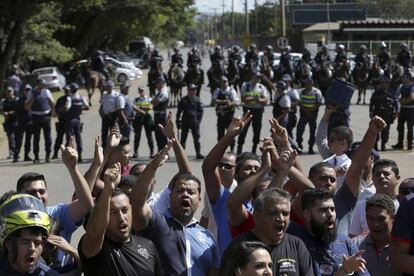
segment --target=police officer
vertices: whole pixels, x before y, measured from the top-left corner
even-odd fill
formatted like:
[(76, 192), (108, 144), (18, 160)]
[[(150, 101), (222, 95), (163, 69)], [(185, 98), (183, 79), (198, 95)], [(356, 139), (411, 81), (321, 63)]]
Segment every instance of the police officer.
[(240, 47), (238, 45), (234, 45), (232, 48), (232, 50), (229, 54), (228, 59), (229, 59), (229, 63), (233, 63), (234, 62), (238, 65), (240, 64), (241, 60), (240, 51)]
[(152, 70), (156, 70), (158, 68), (156, 68), (158, 63), (162, 63), (163, 59), (162, 55), (159, 53), (159, 49), (157, 48), (155, 48), (150, 58), (150, 66)]
[(252, 66), (254, 70), (259, 64), (259, 57), (257, 52), (257, 48), (256, 44), (251, 44), (249, 47), (249, 52), (248, 50), (245, 56), (245, 62), (246, 66), (250, 68), (250, 66)]
[(384, 71), (384, 75), (385, 75), (389, 77), (390, 76), (390, 72), (389, 71), (391, 62), (391, 58), (387, 50), (387, 44), (386, 46), (385, 42), (381, 42), (378, 53), (376, 56), (377, 61), (380, 66)]
[(187, 87), (188, 94), (182, 98), (178, 105), (176, 119), (177, 128), (181, 128), (181, 138), (180, 142), (184, 149), (185, 148), (187, 137), (190, 129), (193, 137), (194, 146), (196, 153), (196, 159), (204, 159), (204, 157), (201, 153), (200, 138), (200, 126), (203, 115), (203, 107), (200, 98), (196, 96), (197, 88), (195, 85), (190, 83)]
[(102, 119), (101, 132), (102, 147), (105, 148), (106, 146), (107, 137), (109, 133), (110, 128), (117, 122), (117, 111), (116, 100), (120, 93), (114, 90), (114, 82), (109, 80), (105, 83), (104, 88), (104, 92), (101, 97), (101, 105), (99, 111), (100, 115)]
[(280, 66), (281, 66), (283, 70), (282, 73), (285, 74), (292, 74), (292, 68), (290, 52), (291, 50), (291, 46), (288, 45), (281, 55), (280, 58)]
[(82, 124), (80, 118), (80, 116), (83, 110), (89, 110), (89, 105), (87, 101), (84, 97), (79, 95), (78, 91), (79, 87), (77, 83), (70, 83), (70, 95), (66, 98), (65, 109), (66, 113), (65, 118), (65, 131), (67, 142), (68, 143), (71, 136), (74, 136), (76, 142), (78, 155), (78, 163), (82, 162), (82, 153), (83, 149), (82, 144), (82, 136), (81, 138)]
[(309, 143), (309, 154), (315, 154), (313, 147), (315, 143), (315, 136), (317, 125), (317, 118), (319, 107), (322, 101), (322, 96), (321, 91), (313, 86), (313, 79), (309, 78), (304, 81), (304, 88), (299, 92), (300, 98), (300, 104), (299, 102), (300, 110), (300, 118), (297, 127), (297, 138), (296, 138), (298, 146), (303, 151), (303, 147), (302, 143), (303, 139), (303, 135), (306, 124), (309, 124), (310, 131), (308, 145)]
[(7, 159), (12, 159), (16, 148), (17, 125), (17, 121), (15, 115), (15, 111), (17, 103), (18, 98), (15, 93), (12, 87), (7, 87), (5, 94), (5, 98), (1, 102), (1, 112), (4, 117), (4, 121), (3, 126), (5, 131), (7, 135), (9, 151), (9, 155)]
[(302, 61), (309, 65), (311, 65), (312, 61), (312, 59), (310, 51), (306, 48), (305, 47), (302, 57)]
[[(235, 89), (229, 86), (228, 80), (225, 76), (221, 76), (221, 81), (220, 88), (218, 88), (214, 91), (212, 101), (215, 106), (216, 113), (217, 117), (217, 142), (224, 136), (226, 130), (230, 124), (234, 116), (235, 111), (235, 107), (236, 107), (240, 104), (240, 100)], [(231, 150), (234, 151), (234, 140), (231, 146)]]
[(63, 138), (66, 132), (65, 130), (66, 118), (66, 112), (65, 105), (67, 101), (67, 99), (70, 95), (70, 85), (66, 85), (64, 89), (64, 95), (58, 98), (55, 105), (55, 112), (58, 116), (58, 120), (59, 121), (55, 122), (56, 136), (53, 149), (54, 149), (53, 156), (52, 154), (52, 159), (57, 159), (58, 157), (58, 153), (63, 142)]
[(396, 59), (397, 63), (404, 67), (406, 69), (410, 67), (411, 63), (411, 59), (410, 52), (409, 52), (407, 44), (403, 43), (401, 43), (400, 47), (400, 51)]
[[(271, 45), (267, 45), (264, 50), (262, 60), (263, 58), (265, 56), (266, 56), (268, 61), (269, 65), (272, 66), (274, 59), (274, 51), (272, 46)], [(262, 65), (263, 65), (263, 61), (262, 61)]]
[(216, 64), (220, 64), (224, 59), (224, 58), (221, 47), (218, 45), (217, 44), (214, 48), (214, 50), (213, 54), (210, 55), (210, 58), (212, 65)]
[(287, 128), (288, 124), (288, 119), (291, 105), (290, 98), (288, 94), (286, 89), (287, 85), (283, 80), (277, 82), (276, 87), (276, 97), (273, 103), (273, 116), (278, 122), (282, 127)]
[(128, 98), (129, 91), (130, 85), (128, 82), (126, 82), (120, 85), (120, 94), (116, 101), (118, 117), (118, 122), (120, 126), (120, 131), (123, 137), (127, 137), (129, 141), (130, 133), (132, 128), (132, 124), (134, 116), (134, 113), (132, 101)]
[(165, 79), (162, 77), (156, 78), (156, 88), (155, 95), (151, 102), (153, 106), (154, 114), (155, 136), (157, 144), (158, 150), (159, 151), (164, 148), (167, 143), (167, 139), (161, 131), (158, 126), (159, 124), (165, 126), (167, 120), (167, 116), (166, 111), (168, 106), (169, 98), (168, 88), (167, 88)]
[(138, 158), (138, 150), (140, 142), (142, 127), (144, 127), (145, 132), (150, 152), (150, 157), (153, 157), (154, 153), (154, 143), (152, 135), (152, 131), (154, 128), (153, 115), (152, 98), (148, 96), (145, 92), (144, 87), (140, 86), (138, 89), (139, 97), (135, 98), (133, 107), (135, 112), (135, 117), (133, 123), (134, 130), (135, 134), (134, 141), (134, 149), (133, 158)]
[(359, 51), (356, 55), (354, 60), (356, 63), (356, 68), (365, 67), (365, 68), (369, 68), (369, 58), (367, 50), (367, 48), (365, 45), (361, 45), (359, 49)]
[(334, 60), (335, 63), (340, 63), (347, 62), (347, 54), (345, 50), (345, 46), (343, 44), (339, 44), (337, 48), (337, 53)]
[(25, 103), (26, 99), (32, 88), (28, 83), (24, 89), (21, 97), (18, 98), (16, 105), (15, 111), (15, 115), (17, 123), (17, 127), (16, 144), (13, 162), (18, 162), (20, 150), (23, 142), (23, 137), (25, 137), (24, 150), (24, 161), (32, 161), (29, 155), (31, 147), (32, 127), (32, 117), (31, 110), (25, 109)]
[(314, 59), (314, 65), (316, 68), (314, 69), (318, 69), (323, 63), (328, 62), (328, 63), (331, 61), (328, 53), (327, 46), (323, 45), (321, 49), (316, 55)]
[(264, 106), (268, 103), (269, 96), (268, 92), (265, 86), (259, 83), (261, 76), (260, 72), (255, 71), (251, 75), (251, 81), (243, 84), (241, 91), (241, 95), (243, 106), (243, 113), (246, 113), (249, 109), (252, 116), (252, 120), (244, 127), (239, 137), (238, 142), (237, 154), (241, 154), (243, 146), (250, 124), (252, 124), (253, 128), (253, 143), (252, 152), (255, 153), (257, 148), (257, 146), (260, 141), (260, 133), (262, 125), (262, 118), (264, 110)]
[(290, 108), (288, 116), (288, 123), (286, 128), (289, 136), (292, 140), (293, 138), (293, 130), (296, 126), (297, 122), (297, 108), (299, 104), (300, 99), (299, 95), (298, 90), (293, 87), (292, 83), (292, 79), (290, 75), (286, 74), (282, 77), (282, 79), (286, 84), (287, 95), (290, 97)]
[(401, 97), (400, 100), (401, 107), (400, 108), (400, 112), (398, 116), (398, 124), (397, 128), (398, 132), (398, 140), (397, 144), (393, 145), (392, 148), (397, 149), (403, 149), (404, 133), (404, 126), (407, 122), (407, 149), (412, 151), (413, 145), (413, 137), (414, 115), (414, 85), (412, 80), (413, 74), (410, 68), (403, 73), (402, 79), (402, 83), (399, 88)]
[(370, 101), (369, 111), (370, 117), (378, 116), (382, 118), (387, 124), (387, 125), (378, 136), (375, 143), (374, 148), (378, 151), (378, 142), (381, 137), (381, 150), (384, 151), (386, 150), (386, 143), (388, 143), (390, 126), (396, 117), (398, 107), (396, 99), (389, 93), (389, 87), (391, 80), (388, 76), (384, 75), (381, 79), (381, 82), (372, 95)]
[(52, 143), (51, 132), (51, 118), (52, 110), (54, 107), (54, 101), (50, 90), (46, 89), (44, 81), (45, 80), (39, 79), (36, 86), (28, 95), (27, 99), (25, 103), (25, 108), (32, 111), (33, 130), (34, 142), (33, 140), (34, 158), (34, 163), (40, 163), (39, 154), (40, 131), (43, 129), (45, 141), (46, 163), (50, 162), (50, 156)]
[(176, 64), (180, 67), (182, 68), (184, 63), (182, 55), (180, 52), (179, 48), (175, 47), (174, 49), (174, 53), (171, 58), (171, 63), (173, 67)]
[(190, 67), (200, 67), (201, 65), (201, 61), (202, 61), (198, 50), (197, 47), (193, 47), (191, 51), (188, 53), (187, 66)]
[(106, 65), (104, 60), (103, 53), (102, 51), (98, 50), (93, 56), (91, 62), (92, 71), (93, 70), (103, 74), (105, 77), (105, 79), (109, 79), (109, 74), (106, 68)]

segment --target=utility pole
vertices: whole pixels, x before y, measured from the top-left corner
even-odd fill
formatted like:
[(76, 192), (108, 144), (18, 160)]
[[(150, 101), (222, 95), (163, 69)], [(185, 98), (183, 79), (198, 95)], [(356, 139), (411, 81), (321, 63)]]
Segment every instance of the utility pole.
[(250, 34), (249, 27), (249, 20), (248, 5), (248, 0), (245, 0), (245, 12), (246, 28), (246, 34), (248, 35)]
[(224, 48), (225, 42), (225, 17), (224, 19), (225, 13), (224, 15), (225, 11), (225, 0), (223, 0), (222, 3), (222, 44)]
[(234, 43), (235, 39), (235, 35), (234, 30), (235, 32), (234, 28), (235, 26), (234, 11), (234, 0), (232, 0), (231, 13), (232, 26), (231, 30), (232, 28), (231, 32), (232, 38), (232, 43)]
[(254, 0), (255, 16), (255, 35), (258, 35), (258, 9), (257, 0)]
[(285, 9), (285, 0), (280, 0), (281, 13), (282, 23), (282, 35), (285, 36), (286, 36), (286, 26)]

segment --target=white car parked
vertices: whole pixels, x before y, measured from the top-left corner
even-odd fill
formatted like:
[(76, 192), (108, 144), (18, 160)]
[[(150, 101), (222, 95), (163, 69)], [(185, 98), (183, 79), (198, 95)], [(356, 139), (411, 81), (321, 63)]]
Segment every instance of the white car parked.
[(62, 74), (58, 68), (53, 66), (54, 67), (44, 67), (33, 70), (32, 74), (37, 75), (37, 79), (42, 79), (45, 83), (45, 87), (51, 90), (63, 90), (63, 89), (66, 85), (66, 79), (64, 75)]
[(135, 66), (132, 62), (123, 62), (107, 56), (104, 61), (108, 64), (112, 64), (113, 68), (114, 68), (113, 71), (114, 75), (110, 78), (119, 83), (122, 83), (128, 80), (134, 80), (142, 77), (142, 70), (136, 67)]

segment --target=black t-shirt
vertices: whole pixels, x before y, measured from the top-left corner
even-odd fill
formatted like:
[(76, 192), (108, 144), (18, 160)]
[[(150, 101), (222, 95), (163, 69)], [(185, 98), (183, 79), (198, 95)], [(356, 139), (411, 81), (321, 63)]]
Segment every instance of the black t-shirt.
[[(285, 233), (281, 242), (275, 246), (270, 246), (272, 251), (271, 257), (273, 265), (272, 266), (273, 275), (296, 276), (313, 276), (312, 260), (310, 255), (302, 240), (289, 234)], [(231, 262), (230, 257), (232, 248), (234, 247), (236, 243), (244, 241), (261, 241), (250, 231), (241, 235), (231, 243), (226, 249), (223, 254), (220, 271), (222, 273), (226, 264)]]
[(143, 237), (132, 235), (129, 242), (122, 244), (115, 242), (105, 238), (101, 251), (95, 256), (91, 258), (85, 257), (81, 249), (82, 238), (79, 243), (78, 250), (82, 265), (85, 276), (92, 275), (109, 275), (113, 276), (118, 275), (126, 276), (133, 275), (145, 276), (154, 275), (163, 275), (161, 264), (155, 245), (149, 240)]
[[(394, 221), (393, 228), (391, 234), (392, 239), (398, 242), (404, 243), (410, 246), (409, 251), (409, 255), (414, 256), (414, 202), (414, 198), (412, 198), (406, 202), (404, 201), (399, 208)], [(403, 273), (406, 275), (414, 275), (414, 274)]]

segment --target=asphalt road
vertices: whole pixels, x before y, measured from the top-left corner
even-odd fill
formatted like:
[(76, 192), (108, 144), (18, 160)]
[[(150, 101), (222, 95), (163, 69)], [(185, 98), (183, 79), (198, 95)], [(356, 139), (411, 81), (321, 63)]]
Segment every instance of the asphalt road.
[[(48, 164), (44, 164), (44, 153), (43, 140), (41, 140), (41, 163), (35, 165), (31, 162), (25, 162), (13, 163), (5, 158), (7, 154), (7, 144), (5, 140), (0, 147), (0, 194), (9, 190), (14, 189), (18, 178), (25, 172), (37, 172), (46, 175), (49, 195), (49, 204), (52, 205), (61, 202), (69, 202), (73, 191), (73, 186), (68, 173), (61, 160), (53, 160)], [(100, 133), (101, 120), (98, 113), (99, 101), (98, 91), (92, 99), (93, 107), (82, 115), (84, 126), (83, 138), (84, 150), (83, 157), (85, 162), (80, 165), (81, 171), (86, 171), (93, 156), (94, 137)], [(208, 87), (204, 86), (201, 93), (202, 102), (205, 104), (204, 115), (201, 128), (201, 137), (202, 153), (206, 155), (216, 142), (217, 137), (216, 124), (216, 116), (213, 108), (209, 106), (211, 96)], [(368, 126), (369, 118), (367, 105), (352, 105), (351, 125), (355, 141), (361, 140)], [(381, 157), (395, 160), (400, 168), (400, 174), (403, 179), (412, 175), (413, 152), (401, 151), (387, 151), (381, 153)], [(157, 184), (156, 191), (161, 190), (178, 170), (175, 161), (174, 155), (171, 153), (171, 159), (159, 169), (156, 175)], [(189, 134), (186, 150), (190, 160), (194, 174), (202, 180), (201, 166), (202, 161), (196, 160), (192, 138)], [(131, 160), (132, 164), (138, 162), (149, 162), (145, 134), (142, 132), (140, 154), (141, 158), (137, 160)], [(299, 157), (306, 171), (311, 165), (321, 160), (319, 154), (311, 155), (304, 154)], [(143, 79), (131, 81), (130, 98), (137, 97), (137, 86), (147, 84), (147, 70), (144, 70)], [(266, 120), (272, 116), (272, 106), (266, 106), (261, 137), (269, 136), (269, 125)], [(396, 143), (397, 134), (396, 129), (396, 123), (391, 128), (390, 139), (388, 147)], [(250, 128), (246, 140), (244, 150), (251, 150), (252, 132)], [(84, 230), (79, 228), (73, 237), (72, 244), (76, 245)], [(203, 65), (205, 73), (210, 66), (210, 61), (204, 60)], [(307, 141), (308, 129), (306, 129), (303, 141)], [(168, 62), (164, 62), (164, 69), (168, 70)], [(352, 103), (356, 102), (357, 96), (355, 92)], [(197, 213), (198, 219), (202, 208), (202, 204)], [(324, 105), (320, 111), (319, 118), (323, 113)], [(170, 108), (175, 116), (176, 108)], [(53, 128), (53, 140), (56, 135)], [(236, 113), (241, 115), (241, 108)], [(86, 95), (83, 89), (81, 94)], [(163, 57), (167, 59), (166, 52)], [(366, 99), (370, 98), (369, 92)], [(183, 94), (186, 95), (185, 88)]]

